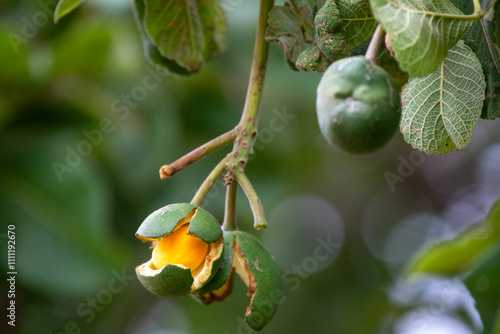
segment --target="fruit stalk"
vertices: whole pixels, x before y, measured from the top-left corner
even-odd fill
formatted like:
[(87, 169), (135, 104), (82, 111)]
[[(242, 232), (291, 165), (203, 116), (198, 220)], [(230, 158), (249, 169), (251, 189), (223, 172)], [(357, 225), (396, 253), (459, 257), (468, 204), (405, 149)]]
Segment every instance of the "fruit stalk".
[(267, 223), (264, 212), (262, 204), (251, 183), (246, 175), (242, 169), (238, 169), (234, 175), (237, 182), (240, 184), (246, 195), (250, 204), (254, 217), (254, 228), (258, 230), (262, 230), (267, 228)]
[(217, 180), (224, 171), (227, 163), (229, 159), (226, 157), (217, 164), (217, 165), (208, 176), (200, 187), (190, 203), (196, 206), (201, 206), (206, 198), (209, 192)]
[(374, 63), (376, 63), (376, 59), (379, 52), (381, 46), (384, 40), (385, 33), (381, 25), (378, 25), (371, 40), (365, 55), (365, 59), (366, 58)]
[(236, 219), (236, 204), (237, 182), (232, 182), (227, 186), (226, 193), (225, 212), (224, 221), (222, 225), (223, 231), (232, 231), (237, 230)]
[(268, 55), (269, 44), (265, 39), (265, 34), (267, 27), (267, 23), (268, 15), (274, 4), (274, 0), (261, 0), (260, 9), (253, 56), (249, 81), (243, 113), (236, 129), (237, 135), (231, 155), (232, 155), (228, 168), (234, 171), (239, 167), (244, 168), (248, 160), (248, 158), (253, 152), (253, 148), (257, 135), (257, 129), (259, 110), (262, 97), (263, 86), (266, 72)]

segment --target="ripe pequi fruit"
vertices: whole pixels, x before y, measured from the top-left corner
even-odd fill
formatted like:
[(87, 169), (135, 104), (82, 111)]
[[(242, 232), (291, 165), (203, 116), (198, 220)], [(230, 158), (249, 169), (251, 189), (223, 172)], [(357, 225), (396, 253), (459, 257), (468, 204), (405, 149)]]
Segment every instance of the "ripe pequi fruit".
[(387, 144), (398, 129), (401, 113), (401, 105), (399, 93), (395, 82), (385, 70), (362, 56), (357, 56), (342, 59), (333, 63), (325, 72), (318, 86), (317, 93), (317, 112), (320, 129), (323, 135), (331, 145), (351, 154), (366, 154), (374, 152)]
[(141, 225), (136, 233), (136, 237), (145, 242), (151, 240), (153, 249), (151, 259), (136, 268), (136, 273), (143, 286), (151, 292), (160, 296), (177, 296), (189, 294), (201, 288), (213, 278), (219, 269), (224, 247), (222, 232), (220, 225), (212, 215), (203, 209), (187, 203), (168, 205), (150, 214)]

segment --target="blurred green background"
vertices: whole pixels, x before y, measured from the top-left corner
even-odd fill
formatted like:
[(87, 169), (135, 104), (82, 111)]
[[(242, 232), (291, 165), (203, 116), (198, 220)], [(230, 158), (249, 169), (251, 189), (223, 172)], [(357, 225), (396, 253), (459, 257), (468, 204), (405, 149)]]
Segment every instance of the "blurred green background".
[[(7, 225), (16, 226), (16, 327), (10, 327), (3, 316), (0, 329), (6, 333), (251, 333), (242, 320), (249, 301), (244, 284), (239, 280), (230, 298), (206, 307), (187, 297), (163, 300), (147, 292), (135, 278), (134, 267), (150, 258), (150, 249), (134, 237), (137, 227), (150, 212), (169, 203), (188, 202), (211, 169), (229, 150), (225, 148), (164, 182), (158, 178), (158, 167), (174, 160), (213, 137), (231, 129), (239, 120), (246, 91), (258, 8), (256, 1), (224, 0), (228, 22), (228, 49), (189, 80), (159, 75), (150, 81), (152, 68), (145, 60), (129, 0), (89, 1), (55, 26), (42, 4), (52, 5), (55, 1), (0, 1), (0, 206), (2, 254), (7, 254)], [(398, 273), (416, 250), (429, 241), (452, 236), (485, 216), (500, 190), (500, 134), (497, 122), (480, 120), (468, 149), (443, 156), (428, 156), (413, 150), (398, 133), (387, 147), (375, 154), (361, 157), (345, 155), (328, 146), (318, 130), (315, 111), (315, 90), (321, 76), (316, 73), (291, 72), (286, 66), (281, 48), (272, 44), (260, 121), (260, 134), (252, 161), (248, 164), (247, 173), (262, 200), (270, 225), (263, 233), (252, 230), (252, 214), (241, 191), (238, 195), (238, 220), (240, 228), (257, 236), (271, 251), (283, 272), (285, 299), (264, 333), (338, 333), (455, 334), (482, 333), (483, 325), (470, 294), (460, 280), (431, 277), (420, 280), (402, 281)], [(499, 302), (500, 284), (479, 276), (471, 294), (484, 292), (494, 299), (480, 312), (492, 320)], [(210, 194), (205, 205), (220, 221), (223, 217), (224, 189), (220, 181)], [(320, 239), (335, 243), (335, 250), (325, 259), (314, 255)], [(1, 256), (3, 291), (7, 291), (7, 256)], [(2, 311), (8, 306), (7, 293), (2, 293)], [(157, 87), (144, 90), (145, 80)]]

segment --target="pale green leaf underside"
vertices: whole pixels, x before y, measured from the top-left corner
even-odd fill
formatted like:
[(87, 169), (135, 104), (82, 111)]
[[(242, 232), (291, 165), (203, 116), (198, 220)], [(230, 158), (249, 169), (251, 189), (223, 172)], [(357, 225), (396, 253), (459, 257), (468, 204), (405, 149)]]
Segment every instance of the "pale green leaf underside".
[(371, 12), (369, 0), (337, 0), (337, 5), (345, 32), (347, 47), (349, 50), (354, 48), (370, 38), (373, 34), (376, 28), (377, 24)]
[(473, 52), (460, 40), (448, 53), (447, 58), (441, 63), (436, 71), (427, 77), (413, 79), (407, 84), (402, 93), (403, 107), (400, 127), (406, 141), (415, 148), (428, 153), (442, 154), (466, 147), (470, 141), (473, 131), (481, 113), (485, 92), (485, 80), (481, 64)]
[(471, 25), (471, 17), (464, 14), (448, 0), (371, 0), (372, 8), (375, 16), (387, 32), (397, 59), (403, 68), (415, 77), (428, 75), (436, 70), (446, 56), (449, 49), (454, 46)]
[(61, 18), (68, 14), (75, 9), (82, 3), (85, 1), (83, 0), (60, 0), (55, 10), (54, 15), (54, 22), (58, 22)]

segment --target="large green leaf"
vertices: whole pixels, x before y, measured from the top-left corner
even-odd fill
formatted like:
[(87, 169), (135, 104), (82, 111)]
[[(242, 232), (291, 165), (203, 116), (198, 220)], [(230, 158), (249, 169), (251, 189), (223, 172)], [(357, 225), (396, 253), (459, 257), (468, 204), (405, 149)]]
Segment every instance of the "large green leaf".
[[(493, 119), (500, 116), (500, 62), (499, 58), (500, 52), (496, 40), (496, 27), (495, 18), (500, 7), (500, 2), (497, 1), (494, 8), (491, 8), (488, 13), (480, 20), (473, 23), (471, 27), (464, 36), (464, 41), (475, 53), (482, 65), (486, 80), (486, 98), (481, 117), (487, 119)], [(493, 0), (482, 0), (481, 3), (482, 8), (486, 8), (491, 5)], [(472, 1), (469, 6), (472, 10)]]
[(377, 23), (374, 18), (370, 8), (370, 4), (368, 0), (336, 0), (337, 5), (345, 32), (347, 47), (350, 50), (367, 40), (370, 39), (376, 29)]
[(471, 25), (473, 19), (480, 18), (475, 15), (465, 15), (448, 0), (423, 0), (419, 1), (409, 0), (371, 0), (372, 9), (375, 16), (387, 32), (395, 54), (403, 69), (407, 70), (412, 76), (423, 76), (431, 74), (438, 68), (447, 54), (449, 49), (454, 46)]
[(420, 273), (431, 273), (454, 276), (469, 270), (482, 261), (484, 256), (491, 253), (493, 249), (500, 246), (500, 201), (497, 201), (492, 207), (488, 215), (485, 220), (470, 227), (451, 239), (427, 246), (420, 251), (409, 264), (405, 270), (405, 274)]
[(147, 35), (162, 56), (176, 63), (190, 72), (196, 71), (208, 60), (225, 48), (224, 32), (226, 21), (218, 0), (144, 0), (145, 9), (144, 18), (144, 26)]
[(472, 134), (480, 115), (483, 104), (486, 86), (481, 64), (473, 52), (461, 40), (448, 54), (447, 58), (442, 61), (438, 69), (426, 77), (413, 79), (405, 87), (402, 94), (403, 106), (400, 127), (406, 141), (415, 148), (428, 153), (442, 154), (466, 147), (470, 141)]
[(55, 10), (54, 15), (54, 22), (57, 22), (56, 23), (63, 17), (71, 12), (79, 6), (85, 1), (83, 0), (60, 0)]

